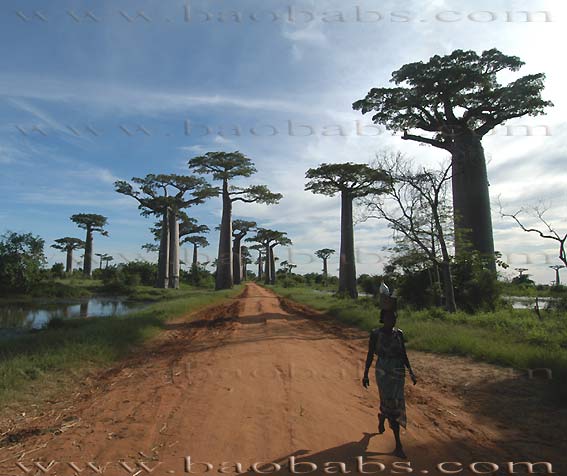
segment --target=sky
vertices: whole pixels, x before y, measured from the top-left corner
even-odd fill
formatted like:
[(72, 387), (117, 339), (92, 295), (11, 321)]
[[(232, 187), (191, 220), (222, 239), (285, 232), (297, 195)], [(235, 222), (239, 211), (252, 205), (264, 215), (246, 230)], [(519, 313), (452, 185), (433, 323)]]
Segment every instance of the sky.
[[(381, 150), (401, 151), (417, 163), (434, 167), (449, 160), (446, 152), (412, 142), (371, 123), (371, 118), (351, 109), (353, 102), (364, 97), (370, 88), (388, 86), (392, 72), (405, 64), (462, 49), (480, 52), (495, 47), (526, 62), (519, 72), (502, 75), (504, 83), (527, 73), (546, 73), (544, 97), (554, 103), (544, 116), (518, 118), (483, 139), (488, 164), (495, 246), (510, 265), (504, 276), (516, 276), (515, 268), (527, 268), (535, 281), (549, 284), (555, 277), (549, 266), (558, 263), (556, 243), (522, 231), (511, 219), (500, 217), (499, 208), (512, 213), (538, 205), (548, 208), (545, 216), (559, 232), (567, 233), (567, 162), (565, 66), (560, 49), (564, 35), (567, 4), (555, 1), (381, 1), (289, 0), (190, 1), (152, 0), (75, 1), (2, 0), (0, 10), (0, 231), (32, 232), (44, 238), (49, 262), (63, 261), (64, 255), (48, 246), (64, 235), (82, 237), (82, 232), (68, 218), (74, 213), (97, 213), (108, 217), (109, 237), (95, 236), (95, 253), (109, 253), (119, 262), (136, 259), (156, 259), (140, 248), (151, 240), (151, 219), (140, 216), (135, 200), (115, 193), (113, 182), (154, 173), (188, 174), (187, 160), (208, 151), (241, 151), (253, 160), (258, 171), (254, 176), (237, 181), (237, 185), (264, 184), (285, 196), (277, 206), (235, 203), (234, 217), (256, 221), (260, 226), (286, 231), (294, 244), (277, 255), (298, 264), (297, 273), (319, 272), (322, 264), (313, 255), (318, 248), (339, 249), (340, 199), (304, 192), (306, 170), (324, 162), (371, 162)], [(371, 220), (355, 224), (358, 273), (379, 274), (388, 258), (384, 248), (393, 242), (386, 223)], [(187, 212), (213, 230), (220, 220), (220, 199), (213, 199)], [(212, 231), (200, 260), (214, 260), (218, 243), (217, 231)], [(330, 260), (330, 272), (337, 273), (338, 259)], [(536, 219), (525, 213), (526, 224), (536, 224)], [(190, 249), (181, 254), (190, 260)], [(529, 22), (525, 12), (533, 13)]]

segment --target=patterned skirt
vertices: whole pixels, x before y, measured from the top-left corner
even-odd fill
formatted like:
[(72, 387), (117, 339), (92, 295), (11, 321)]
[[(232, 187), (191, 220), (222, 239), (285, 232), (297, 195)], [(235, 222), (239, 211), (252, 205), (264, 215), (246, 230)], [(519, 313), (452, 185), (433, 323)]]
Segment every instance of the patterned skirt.
[(407, 421), (406, 414), (404, 388), (405, 384), (405, 367), (403, 361), (398, 358), (389, 358), (379, 357), (375, 370), (376, 379), (379, 392), (380, 402), (380, 413), (388, 420), (391, 428), (393, 422), (399, 423), (402, 427), (406, 428)]

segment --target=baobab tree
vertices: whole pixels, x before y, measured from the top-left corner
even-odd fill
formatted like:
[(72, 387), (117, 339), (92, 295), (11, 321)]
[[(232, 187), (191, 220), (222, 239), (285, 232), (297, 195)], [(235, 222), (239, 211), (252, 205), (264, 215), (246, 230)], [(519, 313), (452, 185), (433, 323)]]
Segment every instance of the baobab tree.
[(107, 217), (96, 214), (75, 214), (70, 217), (71, 221), (77, 224), (79, 228), (86, 230), (86, 236), (84, 250), (84, 256), (83, 273), (88, 277), (92, 277), (93, 236), (94, 233), (98, 233), (103, 236), (108, 236), (108, 232), (104, 228), (107, 223)]
[(281, 270), (282, 269), (283, 270), (285, 274), (291, 274), (293, 270), (294, 269), (298, 266), (286, 260), (285, 260), (280, 263)]
[(333, 250), (335, 249), (324, 248), (319, 250), (315, 251), (315, 255), (323, 261), (323, 270), (322, 268), (324, 278), (327, 278), (328, 274), (328, 258), (337, 251)]
[[(275, 274), (275, 265), (274, 248), (279, 245), (288, 246), (292, 244), (291, 240), (287, 237), (287, 233), (264, 228), (257, 228), (255, 235), (246, 239), (246, 241), (259, 243), (264, 248), (264, 260), (265, 264), (264, 279), (265, 284), (275, 284), (276, 277)], [(260, 277), (261, 275), (261, 262), (259, 265)]]
[(134, 185), (125, 181), (115, 181), (115, 188), (117, 192), (134, 198), (138, 201), (141, 212), (143, 216), (156, 215), (161, 217), (161, 227), (160, 246), (158, 264), (158, 287), (167, 288), (178, 288), (180, 263), (179, 258), (179, 220), (183, 209), (202, 203), (207, 199), (219, 194), (218, 188), (212, 187), (203, 179), (199, 177), (173, 174), (148, 174), (143, 178), (135, 177), (131, 180)]
[(105, 269), (109, 268), (108, 267), (109, 262), (114, 261), (114, 258), (110, 255), (105, 254), (101, 259), (101, 261), (105, 263)]
[(257, 279), (260, 280), (262, 279), (263, 271), (263, 252), (265, 248), (266, 247), (262, 244), (258, 243), (258, 244), (251, 246), (248, 247), (248, 249), (256, 250), (258, 253), (258, 257), (256, 261), (256, 263), (258, 266)]
[(104, 253), (95, 253), (95, 256), (99, 257), (99, 269), (102, 269), (103, 258), (108, 255)]
[(81, 239), (70, 237), (65, 237), (60, 239), (56, 239), (54, 244), (50, 246), (55, 249), (66, 252), (66, 273), (71, 273), (73, 269), (73, 251), (79, 249), (83, 249), (85, 246), (85, 242)]
[(234, 284), (240, 284), (243, 278), (243, 265), (241, 255), (241, 245), (242, 241), (247, 234), (257, 226), (256, 222), (243, 220), (234, 220), (232, 225), (233, 247), (233, 280)]
[(192, 268), (197, 267), (198, 265), (198, 249), (208, 247), (209, 243), (206, 237), (197, 235), (190, 235), (183, 238), (182, 244), (188, 243), (193, 246), (192, 257)]
[(473, 51), (454, 50), (450, 55), (442, 56), (435, 55), (426, 62), (408, 63), (392, 73), (393, 88), (372, 88), (364, 99), (354, 102), (353, 108), (365, 114), (373, 112), (372, 122), (383, 125), (389, 130), (403, 133), (402, 139), (430, 145), (448, 152), (452, 158), (452, 185), (454, 225), (456, 233), (456, 254), (462, 256), (474, 250), (487, 259), (490, 269), (496, 269), (486, 161), (481, 139), (496, 127), (511, 119), (527, 115), (536, 116), (544, 113), (544, 109), (554, 104), (541, 98), (545, 77), (543, 73), (523, 76), (506, 85), (500, 85), (496, 75), (506, 70), (518, 71), (524, 64), (518, 57), (505, 55), (496, 49), (489, 49), (479, 55)]
[(556, 287), (560, 287), (561, 286), (560, 275), (559, 271), (564, 268), (565, 268), (565, 265), (552, 265), (548, 267), (552, 269), (555, 271), (555, 285)]
[(249, 251), (248, 247), (244, 246), (241, 246), (240, 255), (240, 257), (242, 265), (242, 281), (246, 281), (248, 277), (247, 274), (248, 273), (247, 269), (247, 265), (252, 263), (252, 256), (250, 252)]
[(348, 162), (340, 164), (322, 164), (318, 167), (309, 169), (306, 173), (307, 182), (304, 188), (312, 193), (330, 196), (341, 195), (341, 235), (339, 277), (339, 293), (348, 295), (355, 300), (358, 296), (356, 284), (356, 273), (354, 243), (353, 200), (372, 194), (378, 195), (384, 191), (383, 181), (387, 179), (384, 173), (365, 164), (356, 164)]
[(240, 152), (209, 152), (202, 156), (195, 157), (188, 162), (189, 167), (196, 172), (202, 174), (211, 174), (214, 180), (222, 181), (222, 214), (218, 253), (215, 289), (219, 290), (231, 288), (233, 284), (232, 226), (232, 210), (234, 202), (276, 204), (282, 198), (281, 194), (271, 192), (265, 185), (252, 185), (244, 188), (230, 185), (231, 180), (240, 177), (249, 177), (257, 171), (250, 159)]

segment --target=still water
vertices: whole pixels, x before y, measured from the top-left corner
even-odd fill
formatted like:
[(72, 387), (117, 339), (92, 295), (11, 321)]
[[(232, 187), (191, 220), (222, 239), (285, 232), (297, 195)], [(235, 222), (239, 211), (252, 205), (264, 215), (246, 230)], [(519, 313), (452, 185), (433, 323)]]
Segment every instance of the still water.
[(0, 306), (0, 331), (15, 330), (29, 330), (43, 328), (52, 318), (85, 318), (108, 317), (124, 315), (135, 310), (138, 310), (148, 305), (144, 303), (127, 301), (126, 298), (114, 297), (94, 297), (89, 299), (60, 302), (30, 302), (9, 304)]

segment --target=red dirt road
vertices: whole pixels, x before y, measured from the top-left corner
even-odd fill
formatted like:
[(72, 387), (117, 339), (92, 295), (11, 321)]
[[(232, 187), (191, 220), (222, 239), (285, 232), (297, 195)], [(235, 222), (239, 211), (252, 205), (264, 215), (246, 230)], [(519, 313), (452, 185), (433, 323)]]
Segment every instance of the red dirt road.
[[(310, 471), (315, 463), (318, 469), (308, 474), (325, 474), (325, 463), (343, 462), (347, 470), (358, 475), (356, 457), (384, 464), (383, 474), (389, 474), (400, 459), (391, 455), (394, 445), (392, 433), (376, 434), (378, 397), (372, 371), (369, 391), (360, 385), (368, 334), (341, 326), (298, 305), (283, 300), (258, 285), (248, 284), (243, 294), (229, 304), (202, 311), (194, 320), (173, 322), (163, 337), (119, 366), (99, 374), (77, 394), (67, 396), (43, 410), (43, 416), (18, 421), (18, 433), (0, 445), (0, 475), (46, 474), (51, 475), (95, 475), (98, 471), (110, 476), (154, 474), (162, 475), (205, 474), (205, 465), (186, 466), (187, 459), (211, 463), (213, 468), (206, 474), (215, 474), (223, 466), (228, 474), (236, 473), (235, 463), (240, 463), (245, 474), (259, 474), (260, 469), (275, 474), (289, 474), (290, 455), (302, 462), (295, 471)], [(559, 475), (566, 452), (565, 411), (541, 403), (542, 382), (528, 380), (523, 374), (465, 359), (411, 352), (410, 357), (419, 380), (414, 388), (407, 379), (408, 428), (401, 436), (408, 457), (402, 475), (410, 466), (416, 474), (440, 474), (435, 465), (446, 461), (462, 463), (462, 474), (473, 474), (466, 466), (474, 462), (491, 462), (505, 470), (505, 461), (550, 461)], [(283, 467), (276, 473), (270, 467), (251, 468), (250, 464), (276, 462)], [(487, 475), (496, 467), (485, 464), (476, 467)], [(446, 469), (460, 470), (455, 463)], [(33, 463), (42, 461), (44, 470)]]

